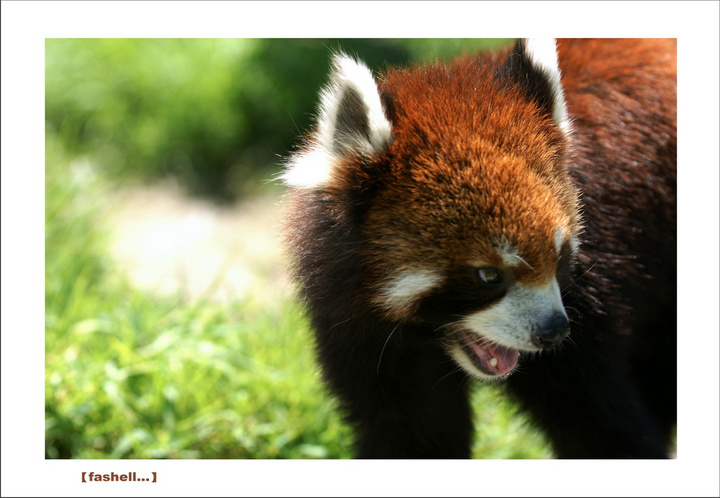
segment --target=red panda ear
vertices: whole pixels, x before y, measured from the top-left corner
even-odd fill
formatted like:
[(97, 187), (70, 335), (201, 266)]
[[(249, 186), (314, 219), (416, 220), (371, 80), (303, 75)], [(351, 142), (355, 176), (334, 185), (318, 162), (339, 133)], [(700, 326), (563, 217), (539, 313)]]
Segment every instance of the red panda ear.
[(354, 153), (373, 155), (384, 150), (392, 139), (391, 127), (381, 103), (378, 88), (370, 70), (363, 64), (343, 54), (338, 54), (333, 59), (333, 69), (329, 84), (323, 91), (321, 97), (321, 110), (319, 124), (319, 130), (323, 146), (333, 151), (334, 155), (341, 157)]
[(569, 123), (561, 80), (561, 76), (558, 62), (556, 44), (553, 39), (519, 39), (515, 45), (500, 71), (500, 75), (510, 79), (524, 88), (530, 98), (536, 101), (551, 117), (564, 133), (569, 131)]
[(316, 134), (313, 141), (305, 152), (291, 159), (283, 178), (289, 186), (311, 188), (326, 185), (333, 175), (333, 169), (342, 163), (342, 159), (355, 155), (371, 157), (383, 152), (392, 141), (391, 125), (385, 114), (380, 98), (379, 90), (370, 70), (363, 64), (344, 54), (336, 54), (333, 59), (333, 67), (329, 83), (322, 91)]

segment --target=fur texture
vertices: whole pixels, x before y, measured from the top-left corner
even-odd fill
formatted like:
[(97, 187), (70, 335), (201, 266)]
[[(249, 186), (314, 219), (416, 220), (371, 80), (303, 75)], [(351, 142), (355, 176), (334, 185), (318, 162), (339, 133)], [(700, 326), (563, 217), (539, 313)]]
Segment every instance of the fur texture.
[(367, 67), (345, 56), (337, 56), (330, 82), (322, 94), (319, 125), (289, 162), (284, 178), (291, 188), (288, 201), (287, 245), (316, 336), (318, 357), (327, 381), (356, 431), (357, 456), (389, 458), (438, 457), (468, 458), (474, 426), (468, 396), (468, 376), (501, 380), (549, 437), (559, 458), (664, 458), (675, 423), (676, 403), (676, 137), (676, 49), (674, 40), (561, 40), (556, 44), (523, 39), (507, 52), (406, 69), (389, 70), (374, 81)]

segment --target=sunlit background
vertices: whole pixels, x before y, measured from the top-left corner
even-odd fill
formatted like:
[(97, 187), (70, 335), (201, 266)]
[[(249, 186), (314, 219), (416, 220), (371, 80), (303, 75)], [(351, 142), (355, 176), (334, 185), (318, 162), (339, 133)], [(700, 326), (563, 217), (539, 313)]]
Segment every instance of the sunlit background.
[[(46, 44), (46, 350), (46, 458), (350, 458), (351, 434), (321, 383), (312, 353), (312, 338), (288, 278), (279, 238), (283, 188), (275, 180), (284, 159), (311, 125), (318, 91), (328, 73), (330, 53), (339, 49), (358, 56), (372, 68), (432, 60), (507, 44), (508, 40), (137, 39), (47, 39)], [(475, 454), (487, 458), (538, 458), (551, 456), (546, 442), (494, 387), (478, 389), (474, 399), (479, 423)]]

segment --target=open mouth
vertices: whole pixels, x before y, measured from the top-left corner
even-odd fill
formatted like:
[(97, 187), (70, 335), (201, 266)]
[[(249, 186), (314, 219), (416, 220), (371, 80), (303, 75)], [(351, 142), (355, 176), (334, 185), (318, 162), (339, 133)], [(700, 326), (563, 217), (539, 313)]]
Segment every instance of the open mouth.
[(508, 375), (514, 370), (518, 363), (519, 353), (518, 349), (507, 348), (484, 340), (475, 334), (471, 335), (464, 331), (460, 331), (459, 334), (462, 349), (468, 356), (476, 367), (487, 375), (496, 376)]

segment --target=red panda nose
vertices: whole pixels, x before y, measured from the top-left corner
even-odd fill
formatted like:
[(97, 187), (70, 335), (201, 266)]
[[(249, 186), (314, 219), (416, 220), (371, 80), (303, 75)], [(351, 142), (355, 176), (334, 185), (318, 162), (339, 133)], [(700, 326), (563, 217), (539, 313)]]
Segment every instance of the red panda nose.
[(537, 347), (545, 349), (555, 346), (564, 340), (570, 333), (568, 316), (563, 312), (556, 312), (548, 319), (537, 327), (533, 332), (531, 338), (532, 343)]

